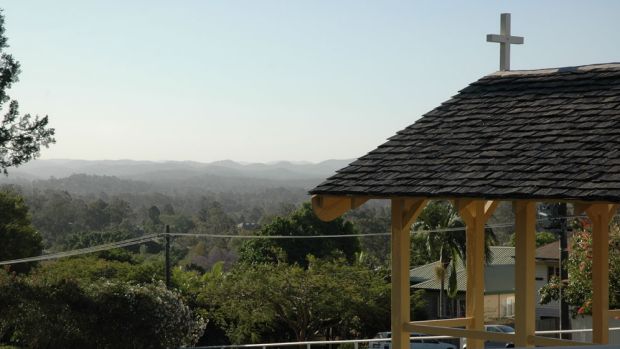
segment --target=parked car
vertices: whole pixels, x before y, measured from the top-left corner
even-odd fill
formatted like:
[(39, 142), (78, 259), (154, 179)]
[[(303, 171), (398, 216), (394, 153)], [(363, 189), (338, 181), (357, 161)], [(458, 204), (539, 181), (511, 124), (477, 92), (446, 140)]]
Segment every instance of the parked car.
[[(458, 349), (455, 345), (439, 341), (435, 339), (423, 339), (425, 338), (416, 339), (416, 337), (427, 337), (429, 336), (419, 333), (412, 333), (410, 336), (414, 338), (410, 340), (410, 349)], [(370, 349), (391, 349), (391, 341), (379, 341), (375, 342), (371, 342), (369, 346)], [(391, 338), (391, 332), (380, 332), (373, 338)]]
[[(485, 325), (484, 327), (486, 332), (505, 333), (514, 333), (514, 328), (506, 325)], [(511, 343), (503, 342), (489, 341), (485, 341), (485, 346), (484, 344), (485, 349), (489, 348), (513, 348), (515, 344)], [(463, 339), (463, 344), (462, 348), (465, 349), (467, 348), (466, 338)]]

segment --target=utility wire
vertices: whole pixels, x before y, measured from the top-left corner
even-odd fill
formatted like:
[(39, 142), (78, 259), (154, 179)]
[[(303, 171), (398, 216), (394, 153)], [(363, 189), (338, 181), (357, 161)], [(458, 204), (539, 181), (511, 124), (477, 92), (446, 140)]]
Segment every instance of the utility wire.
[[(219, 234), (193, 233), (184, 233), (152, 234), (130, 239), (83, 248), (55, 253), (4, 261), (0, 261), (0, 266), (5, 265), (56, 259), (86, 254), (117, 248), (130, 246), (145, 243), (167, 235), (172, 236), (223, 238), (242, 239), (311, 239), (334, 238), (371, 237), (372, 236), (388, 236), (392, 234), (387, 232), (385, 233), (347, 234), (317, 235), (302, 236), (296, 235), (276, 235), (272, 236), (260, 235), (241, 235)], [(451, 228), (428, 230), (411, 230), (410, 234), (419, 233), (433, 233), (442, 232), (465, 231), (466, 227), (460, 227), (456, 228)], [(561, 219), (568, 219), (582, 217), (580, 216), (568, 216), (564, 217), (544, 218), (537, 219), (537, 222)], [(516, 223), (500, 223), (502, 224), (489, 225), (485, 226), (492, 229), (512, 226)]]
[(37, 256), (23, 258), (4, 261), (0, 261), (0, 265), (16, 264), (21, 263), (40, 261), (55, 259), (91, 253), (106, 250), (140, 244), (151, 241), (161, 236), (161, 234), (153, 234), (135, 238), (129, 239), (116, 242), (103, 244), (84, 248)]

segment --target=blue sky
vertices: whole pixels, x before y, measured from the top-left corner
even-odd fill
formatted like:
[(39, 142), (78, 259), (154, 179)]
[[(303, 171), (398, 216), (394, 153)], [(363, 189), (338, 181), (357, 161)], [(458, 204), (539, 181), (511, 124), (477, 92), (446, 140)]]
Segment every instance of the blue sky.
[(29, 1), (2, 1), (10, 47), (6, 50), (21, 62), (23, 73), (9, 94), (20, 102), (21, 112), (50, 115), (51, 125), (57, 129), (57, 143), (43, 152), (43, 158), (168, 160), (214, 161), (224, 159), (258, 162), (285, 160), (321, 161), (326, 159), (360, 157), (477, 78), (498, 70), (498, 45), (484, 42), (486, 33), (499, 33), (499, 13), (512, 12), (512, 34), (525, 36), (525, 45), (512, 46), (512, 69), (528, 69), (620, 61), (618, 1), (342, 1), (336, 0), (228, 1)]

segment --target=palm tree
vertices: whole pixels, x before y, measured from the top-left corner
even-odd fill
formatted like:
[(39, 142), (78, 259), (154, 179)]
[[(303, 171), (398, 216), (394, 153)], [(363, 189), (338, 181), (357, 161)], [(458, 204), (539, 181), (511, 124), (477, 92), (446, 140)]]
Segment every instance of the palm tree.
[[(439, 307), (439, 318), (445, 317), (444, 292), (450, 298), (454, 298), (457, 293), (457, 261), (465, 261), (466, 251), (466, 242), (465, 225), (452, 205), (446, 201), (431, 201), (422, 212), (413, 228), (416, 234), (423, 234), (425, 244), (426, 254), (429, 258), (429, 262), (438, 260), (439, 263), (435, 270), (436, 277), (440, 282)], [(485, 237), (485, 257), (487, 264), (492, 258), (489, 246), (495, 243), (496, 239), (491, 229), (487, 227)], [(448, 274), (448, 282), (447, 293), (445, 285), (446, 274)]]

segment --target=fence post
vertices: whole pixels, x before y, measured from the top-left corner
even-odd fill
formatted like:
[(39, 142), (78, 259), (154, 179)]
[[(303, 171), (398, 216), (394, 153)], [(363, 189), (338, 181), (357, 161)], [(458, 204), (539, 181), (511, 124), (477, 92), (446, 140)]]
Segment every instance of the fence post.
[(309, 343), (307, 343), (307, 349), (311, 349), (311, 344)]
[(355, 341), (357, 342), (354, 342), (354, 349), (359, 349), (359, 342)]

